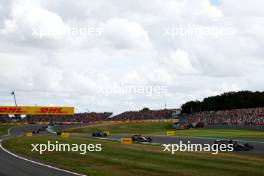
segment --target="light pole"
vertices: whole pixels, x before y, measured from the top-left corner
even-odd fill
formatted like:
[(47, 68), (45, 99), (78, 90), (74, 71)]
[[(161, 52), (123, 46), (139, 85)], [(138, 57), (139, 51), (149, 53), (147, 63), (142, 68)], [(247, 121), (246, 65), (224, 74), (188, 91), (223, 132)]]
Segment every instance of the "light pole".
[[(13, 94), (15, 105), (16, 107), (17, 105), (17, 103), (15, 93), (13, 90), (11, 93), (12, 96)], [(17, 119), (21, 120), (21, 116), (16, 116), (18, 115), (14, 114), (15, 119)]]
[(13, 90), (11, 93), (13, 95), (15, 103), (15, 106), (17, 106), (17, 103), (15, 93)]

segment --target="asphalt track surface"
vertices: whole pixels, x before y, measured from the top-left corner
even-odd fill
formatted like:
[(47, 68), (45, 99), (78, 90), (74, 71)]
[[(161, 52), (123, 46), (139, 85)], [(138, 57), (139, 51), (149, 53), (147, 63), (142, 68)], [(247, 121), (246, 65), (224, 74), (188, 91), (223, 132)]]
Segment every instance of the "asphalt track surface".
[[(60, 170), (45, 166), (30, 162), (14, 156), (8, 153), (1, 148), (0, 149), (0, 176), (76, 176), (76, 174)], [(152, 143), (157, 144), (178, 144), (180, 140), (184, 143), (187, 143), (189, 141), (196, 144), (213, 144), (215, 139), (211, 138), (189, 137), (178, 137), (156, 136), (151, 136), (152, 140)], [(9, 135), (15, 137), (13, 136), (18, 136), (23, 135), (27, 132), (31, 132), (37, 130), (44, 125), (27, 125), (23, 126), (20, 126), (9, 129)], [(254, 141), (241, 141), (242, 144), (248, 142), (254, 146), (254, 150), (249, 152), (242, 152), (247, 153), (264, 154), (264, 142)], [(117, 135), (112, 135), (108, 138), (112, 139), (119, 140), (124, 137), (131, 137), (131, 134), (121, 134)], [(78, 127), (74, 125), (66, 125), (64, 126), (59, 126), (59, 130), (63, 130), (69, 128)], [(0, 142), (3, 138), (7, 138), (4, 136), (0, 137)], [(46, 130), (45, 132), (40, 132), (44, 134), (48, 133)]]
[[(162, 145), (163, 144), (179, 144), (181, 140), (183, 142), (181, 143), (187, 144), (189, 140), (191, 144), (208, 144), (212, 145), (214, 142), (216, 138), (212, 138), (194, 137), (180, 137), (172, 136), (174, 137), (164, 136), (150, 136), (152, 139), (152, 144)], [(255, 148), (251, 151), (247, 151), (239, 152), (240, 153), (251, 154), (249, 153), (256, 154), (264, 154), (264, 142), (262, 141), (244, 140), (235, 140), (242, 144), (248, 143), (254, 147)], [(120, 140), (120, 138), (130, 137), (133, 135), (129, 134), (116, 134), (114, 135), (110, 135), (109, 138), (111, 139)]]
[[(1, 148), (0, 149), (0, 176), (76, 176), (76, 174), (66, 172), (66, 171), (59, 170), (45, 166), (33, 163), (16, 157), (8, 153)], [(42, 125), (26, 125), (24, 126), (20, 126), (12, 128), (8, 131), (11, 136), (17, 136), (22, 135), (27, 132), (31, 132), (35, 130), (38, 130)], [(61, 130), (72, 127), (74, 126), (67, 125), (65, 126), (60, 127)], [(0, 141), (1, 140), (5, 137), (0, 137)], [(40, 132), (43, 133), (49, 133), (47, 132)]]

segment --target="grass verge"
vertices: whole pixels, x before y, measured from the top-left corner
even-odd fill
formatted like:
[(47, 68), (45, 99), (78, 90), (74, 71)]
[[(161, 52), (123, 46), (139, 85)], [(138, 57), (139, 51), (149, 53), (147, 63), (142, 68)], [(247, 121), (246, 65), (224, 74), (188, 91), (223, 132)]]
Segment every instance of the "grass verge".
[[(213, 155), (209, 153), (181, 153), (179, 152), (174, 155), (163, 152), (161, 146), (154, 146), (138, 144), (126, 145), (122, 145), (116, 141), (111, 141), (76, 137), (72, 137), (68, 139), (64, 139), (56, 137), (44, 136), (37, 136), (33, 137), (20, 137), (7, 140), (3, 144), (7, 149), (20, 155), (39, 160), (42, 160), (58, 167), (91, 176), (147, 176), (176, 176), (224, 176), (222, 175), (233, 176), (264, 175), (264, 156), (244, 155), (236, 153), (221, 153), (217, 155)], [(31, 152), (31, 143), (47, 143), (48, 139), (53, 143), (58, 140), (61, 143), (74, 143), (79, 144), (83, 143), (87, 144), (94, 143), (101, 143), (103, 148), (102, 152), (89, 152), (85, 155), (81, 155), (77, 152), (47, 152), (41, 155), (36, 152)]]
[[(168, 122), (162, 122), (158, 123), (132, 123), (110, 124), (101, 124), (93, 125), (85, 127), (78, 128), (67, 130), (68, 132), (79, 133), (91, 133), (97, 131), (110, 131), (111, 134), (119, 134), (124, 133), (137, 134), (139, 133), (157, 135), (166, 135), (167, 130), (172, 130), (172, 123)], [(256, 130), (249, 130), (227, 129), (209, 129), (203, 128), (205, 129), (198, 129), (180, 130), (176, 130), (176, 135), (178, 136), (182, 136), (205, 137), (228, 138), (241, 139), (249, 139), (264, 140), (264, 131)]]
[(8, 133), (8, 129), (16, 125), (2, 125), (1, 123), (0, 128), (0, 136), (3, 135), (7, 134)]

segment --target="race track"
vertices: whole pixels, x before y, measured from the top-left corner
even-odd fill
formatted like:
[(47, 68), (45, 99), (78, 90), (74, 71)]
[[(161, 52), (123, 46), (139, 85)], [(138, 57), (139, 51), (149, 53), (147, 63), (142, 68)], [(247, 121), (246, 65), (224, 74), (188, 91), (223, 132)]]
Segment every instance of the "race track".
[[(152, 139), (152, 143), (157, 144), (179, 144), (180, 140), (181, 141), (186, 144), (190, 141), (190, 143), (195, 144), (213, 144), (215, 140), (215, 138), (211, 138), (195, 137), (181, 137), (173, 136), (175, 137), (161, 136), (150, 136)], [(264, 154), (264, 142), (259, 141), (247, 140), (236, 140), (240, 143), (248, 143), (254, 146), (254, 150), (250, 151), (242, 152), (244, 153)], [(120, 138), (129, 137), (133, 136), (130, 134), (116, 134), (114, 135), (109, 136), (110, 139), (113, 139), (120, 140)], [(242, 153), (241, 151), (240, 153)]]
[[(56, 169), (56, 168), (49, 167), (34, 163), (25, 160), (14, 156), (6, 151), (2, 148), (0, 148), (0, 176), (58, 176), (73, 176), (77, 174), (73, 173), (70, 173), (66, 171)], [(215, 139), (211, 138), (193, 137), (183, 137), (153, 136), (150, 137), (154, 140), (151, 142), (158, 145), (161, 144), (176, 144), (180, 141), (186, 143), (189, 141), (196, 144), (213, 144)], [(20, 126), (9, 129), (9, 135), (13, 137), (22, 135), (27, 132), (31, 132), (37, 130), (44, 125), (23, 125), (25, 126)], [(247, 141), (241, 141), (242, 144), (247, 142), (254, 146), (254, 150), (249, 152), (242, 152), (248, 154), (264, 154), (264, 142), (258, 141)], [(109, 135), (109, 139), (119, 140), (124, 137), (131, 137), (131, 134), (117, 134), (115, 135)], [(59, 126), (58, 130), (63, 130), (69, 128), (80, 126), (81, 125), (66, 125), (64, 126)], [(39, 134), (46, 134), (49, 132), (45, 131)], [(0, 137), (0, 141), (6, 137)], [(91, 135), (88, 136), (91, 137)]]
[[(65, 171), (59, 170), (45, 166), (44, 166), (27, 161), (24, 160), (16, 157), (8, 153), (1, 148), (0, 149), (0, 176), (75, 176), (77, 175), (73, 173), (69, 173)], [(20, 126), (12, 128), (9, 132), (11, 136), (17, 136), (22, 135), (27, 132), (31, 132), (38, 129), (44, 125), (26, 125), (24, 126)], [(68, 128), (73, 126), (63, 126), (65, 127), (61, 127), (61, 129), (64, 129), (68, 127)], [(3, 138), (0, 137), (0, 140), (4, 139)], [(45, 132), (41, 132), (43, 133), (47, 133), (47, 131)]]

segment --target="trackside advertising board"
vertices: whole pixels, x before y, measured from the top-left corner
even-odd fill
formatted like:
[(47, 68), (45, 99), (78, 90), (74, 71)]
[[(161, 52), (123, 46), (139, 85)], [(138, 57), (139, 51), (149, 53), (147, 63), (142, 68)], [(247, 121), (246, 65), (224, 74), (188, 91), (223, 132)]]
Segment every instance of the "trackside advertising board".
[(74, 107), (56, 107), (38, 106), (0, 106), (0, 114), (23, 114), (40, 115), (73, 115), (74, 113)]

